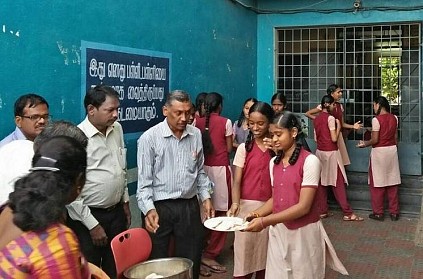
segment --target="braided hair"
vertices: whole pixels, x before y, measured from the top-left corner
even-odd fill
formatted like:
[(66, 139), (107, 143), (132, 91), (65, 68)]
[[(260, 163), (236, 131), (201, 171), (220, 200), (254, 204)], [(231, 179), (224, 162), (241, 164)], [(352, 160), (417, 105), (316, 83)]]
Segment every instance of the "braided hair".
[(221, 106), (223, 101), (223, 99), (222, 95), (216, 92), (210, 92), (212, 93), (208, 93), (205, 99), (204, 106), (205, 104), (205, 129), (202, 133), (202, 140), (203, 144), (204, 152), (205, 155), (209, 155), (213, 153), (214, 149), (209, 130), (210, 124), (210, 117), (211, 113), (215, 112), (219, 112), (220, 113)]
[[(266, 117), (268, 122), (272, 123), (274, 115), (274, 112), (271, 106), (267, 103), (259, 101), (258, 101), (252, 105), (249, 111), (249, 115), (254, 112), (258, 112)], [(251, 130), (249, 130), (249, 133), (245, 142), (245, 148), (248, 153), (252, 150), (254, 141), (254, 136)]]
[[(285, 111), (274, 118), (273, 124), (281, 128), (285, 128), (291, 131), (295, 127), (298, 131), (296, 138), (295, 137), (296, 143), (296, 147), (288, 161), (289, 165), (294, 165), (298, 159), (300, 152), (303, 147), (304, 138), (305, 136), (302, 131), (300, 122), (295, 114), (291, 112)], [(274, 161), (275, 164), (279, 164), (283, 158), (284, 154), (282, 150), (278, 151), (278, 152)]]
[(204, 114), (202, 108), (205, 102), (205, 97), (206, 99), (207, 93), (205, 92), (201, 92), (196, 96), (195, 103), (195, 108), (198, 113), (198, 114), (200, 117), (204, 117)]
[(382, 108), (386, 108), (384, 109), (388, 112), (390, 112), (390, 106), (389, 102), (386, 97), (382, 96), (378, 96), (374, 101), (375, 104), (379, 104), (379, 107), (377, 112), (375, 112), (377, 116), (378, 115), (379, 115), (381, 111)]
[(256, 103), (257, 101), (257, 99), (255, 98), (249, 98), (245, 100), (243, 105), (243, 109), (242, 109), (239, 117), (237, 123), (237, 127), (241, 127), (242, 124), (245, 119), (244, 108), (247, 103), (251, 101), (251, 102)]

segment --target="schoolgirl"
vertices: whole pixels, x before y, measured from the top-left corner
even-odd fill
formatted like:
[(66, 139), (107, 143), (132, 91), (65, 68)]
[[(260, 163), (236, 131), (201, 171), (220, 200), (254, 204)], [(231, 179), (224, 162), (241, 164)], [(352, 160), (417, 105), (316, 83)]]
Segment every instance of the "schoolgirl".
[(345, 275), (349, 275), (337, 256), (320, 220), (316, 196), (320, 177), (320, 162), (316, 156), (302, 148), (301, 143), (302, 132), (298, 119), (293, 113), (286, 112), (276, 117), (270, 127), (270, 131), (273, 147), (279, 154), (270, 161), (270, 171), (273, 188), (273, 195), (264, 205), (249, 213), (246, 218), (250, 222), (245, 231), (260, 232), (269, 226), (269, 238), (265, 279), (302, 278), (313, 278), (320, 279), (325, 277), (325, 265), (329, 265), (333, 269)]
[[(204, 154), (204, 169), (206, 173), (215, 186), (213, 190), (212, 201), (215, 211), (215, 216), (225, 216), (231, 201), (231, 191), (232, 177), (230, 169), (229, 155), (232, 150), (232, 124), (230, 120), (221, 116), (223, 98), (218, 92), (212, 92), (207, 94), (204, 105), (205, 109), (205, 117), (196, 118), (196, 127), (202, 130)], [(202, 264), (208, 267), (212, 272), (219, 273), (226, 272), (226, 268), (217, 262), (216, 258), (221, 252), (224, 246), (227, 234), (226, 232), (214, 231), (209, 231), (209, 237), (207, 245), (203, 253)]]
[[(335, 84), (331, 84), (327, 89), (327, 94), (333, 97), (335, 102), (334, 107), (331, 113), (335, 118), (335, 119), (339, 120), (341, 124), (341, 128), (346, 129), (353, 129), (357, 130), (363, 127), (360, 120), (352, 125), (344, 122), (344, 116), (343, 118), (344, 109), (341, 103), (339, 102), (342, 97), (342, 88)], [(342, 161), (344, 165), (349, 165), (350, 161), (349, 157), (342, 132), (341, 132), (337, 141), (338, 148), (340, 152), (342, 157)], [(305, 114), (307, 117), (313, 120), (316, 116), (315, 115), (322, 111), (321, 105), (308, 111)]]
[(286, 108), (287, 104), (287, 100), (285, 95), (283, 93), (279, 92), (273, 95), (271, 99), (271, 104), (273, 109), (276, 115), (277, 114), (282, 113)]
[(322, 165), (321, 176), (321, 184), (323, 187), (319, 188), (321, 200), (321, 217), (324, 218), (328, 216), (327, 192), (328, 186), (331, 186), (334, 195), (344, 214), (343, 221), (362, 221), (362, 218), (354, 214), (347, 200), (345, 184), (348, 184), (347, 178), (341, 155), (338, 148), (337, 142), (339, 138), (341, 127), (340, 121), (330, 114), (335, 109), (335, 102), (333, 97), (329, 95), (324, 95), (321, 101), (322, 112), (313, 120), (316, 143), (317, 143), (316, 156), (319, 158)]
[[(269, 104), (262, 102), (256, 102), (249, 110), (248, 122), (250, 129), (249, 135), (246, 142), (240, 145), (237, 149), (233, 163), (235, 168), (234, 173), (234, 181), (232, 189), (232, 204), (228, 214), (230, 216), (236, 216), (244, 218), (250, 211), (264, 204), (271, 197), (272, 193), (270, 180), (269, 163), (273, 154), (267, 149), (263, 140), (268, 136), (269, 130), (269, 126), (273, 117), (273, 110)], [(251, 278), (255, 272), (256, 279), (260, 279), (264, 278), (266, 262), (268, 235), (268, 231), (264, 230), (258, 234), (254, 233), (235, 232), (234, 251), (234, 278)]]
[(248, 117), (249, 110), (253, 104), (257, 102), (257, 99), (253, 98), (249, 98), (244, 101), (244, 103), (243, 108), (240, 114), (239, 119), (234, 122), (233, 129), (234, 133), (233, 134), (233, 146), (235, 150), (240, 144), (245, 142), (249, 133), (248, 124)]
[(374, 100), (373, 107), (376, 115), (372, 120), (372, 124), (371, 139), (367, 141), (360, 141), (358, 147), (362, 148), (372, 146), (369, 165), (369, 179), (371, 202), (373, 213), (369, 215), (369, 218), (380, 221), (384, 221), (384, 198), (386, 193), (388, 200), (391, 221), (397, 221), (399, 218), (399, 206), (398, 187), (401, 183), (397, 147), (397, 138), (398, 118), (394, 115), (390, 113), (390, 106), (388, 101), (384, 96), (380, 96)]

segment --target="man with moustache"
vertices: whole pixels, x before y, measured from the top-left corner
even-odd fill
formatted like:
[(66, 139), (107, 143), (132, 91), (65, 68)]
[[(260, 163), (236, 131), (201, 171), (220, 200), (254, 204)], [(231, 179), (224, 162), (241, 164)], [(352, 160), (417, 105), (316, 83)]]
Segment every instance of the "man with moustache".
[(66, 224), (72, 228), (77, 235), (83, 252), (89, 262), (101, 267), (111, 278), (116, 278), (116, 268), (110, 245), (112, 238), (129, 227), (130, 223), (129, 197), (126, 182), (126, 150), (124, 144), (122, 126), (117, 121), (119, 102), (119, 95), (113, 88), (103, 85), (98, 85), (87, 92), (84, 101), (87, 116), (78, 126), (88, 138), (87, 155), (87, 165), (86, 182), (79, 198), (68, 206), (69, 217)]
[(33, 141), (37, 135), (41, 133), (41, 132), (48, 123), (50, 118), (49, 111), (49, 106), (46, 100), (42, 97), (36, 94), (31, 93), (20, 96), (15, 102), (14, 107), (15, 122), (16, 126), (14, 131), (10, 134), (0, 141), (0, 148), (5, 145), (15, 140), (28, 140)]
[(165, 120), (147, 130), (138, 140), (138, 186), (137, 195), (138, 205), (145, 217), (145, 227), (150, 233), (153, 245), (150, 259), (168, 257), (170, 239), (174, 239), (174, 256), (187, 258), (193, 261), (193, 279), (199, 279), (201, 254), (204, 245), (204, 227), (201, 221), (199, 201), (201, 201), (205, 218), (214, 217), (214, 209), (211, 202), (210, 193), (212, 184), (203, 170), (204, 160), (201, 131), (188, 123), (192, 104), (187, 92), (180, 90), (176, 90), (168, 93), (163, 110)]

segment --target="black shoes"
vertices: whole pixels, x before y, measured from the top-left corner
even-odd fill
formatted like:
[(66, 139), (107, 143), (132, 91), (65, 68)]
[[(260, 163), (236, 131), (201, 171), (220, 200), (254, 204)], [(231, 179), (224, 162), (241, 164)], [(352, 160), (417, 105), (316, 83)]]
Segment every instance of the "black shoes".
[[(380, 221), (384, 221), (384, 215), (382, 214), (375, 214), (373, 213), (369, 215), (369, 218), (375, 220)], [(390, 219), (393, 221), (398, 221), (399, 219), (399, 214), (390, 214)]]
[(390, 217), (392, 221), (398, 221), (399, 219), (399, 214), (390, 214)]
[[(384, 215), (382, 214), (375, 214), (373, 213), (369, 215), (369, 218), (372, 219), (379, 221), (384, 221)], [(391, 218), (392, 220), (392, 217)]]

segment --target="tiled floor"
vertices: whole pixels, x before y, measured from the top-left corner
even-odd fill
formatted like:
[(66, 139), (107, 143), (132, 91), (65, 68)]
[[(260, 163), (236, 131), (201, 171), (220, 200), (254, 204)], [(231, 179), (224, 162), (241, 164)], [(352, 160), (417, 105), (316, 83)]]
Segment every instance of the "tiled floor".
[[(367, 213), (356, 213), (366, 219), (362, 222), (349, 222), (343, 221), (341, 212), (335, 212), (334, 216), (324, 219), (324, 226), (341, 260), (351, 275), (347, 277), (333, 271), (327, 267), (326, 278), (329, 279), (347, 278), (362, 279), (419, 279), (423, 278), (423, 248), (414, 244), (415, 235), (418, 223), (418, 219), (411, 219), (403, 217), (398, 222), (392, 222), (389, 218), (382, 222), (375, 221), (367, 218)], [(209, 279), (225, 279), (232, 278), (233, 262), (233, 252), (230, 245), (234, 235), (230, 234), (224, 251), (218, 260), (228, 268), (228, 272), (223, 274), (213, 274)]]

